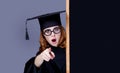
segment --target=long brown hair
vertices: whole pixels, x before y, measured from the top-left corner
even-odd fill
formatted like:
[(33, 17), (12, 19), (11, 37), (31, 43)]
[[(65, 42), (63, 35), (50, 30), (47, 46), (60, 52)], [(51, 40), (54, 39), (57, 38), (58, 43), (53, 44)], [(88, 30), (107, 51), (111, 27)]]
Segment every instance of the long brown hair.
[[(61, 34), (60, 39), (58, 45), (58, 46), (62, 48), (66, 48), (66, 34), (65, 30), (63, 26), (59, 26), (61, 30)], [(41, 30), (40, 37), (40, 45), (39, 52), (41, 52), (47, 48), (49, 47), (49, 45), (44, 36), (43, 37), (43, 32)]]

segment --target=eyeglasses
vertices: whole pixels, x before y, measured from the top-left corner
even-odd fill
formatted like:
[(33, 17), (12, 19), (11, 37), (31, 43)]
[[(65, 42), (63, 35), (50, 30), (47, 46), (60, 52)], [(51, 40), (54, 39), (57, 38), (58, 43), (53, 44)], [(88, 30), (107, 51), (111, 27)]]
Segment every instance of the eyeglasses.
[(47, 30), (43, 31), (44, 35), (49, 36), (53, 33), (52, 32), (54, 32), (54, 34), (57, 34), (61, 32), (60, 27), (55, 27), (53, 30), (53, 31), (51, 29), (45, 29)]

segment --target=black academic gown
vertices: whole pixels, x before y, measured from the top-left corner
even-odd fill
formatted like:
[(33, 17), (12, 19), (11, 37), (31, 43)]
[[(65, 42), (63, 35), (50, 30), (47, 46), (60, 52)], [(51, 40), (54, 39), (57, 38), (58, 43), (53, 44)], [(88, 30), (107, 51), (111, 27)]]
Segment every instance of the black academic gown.
[(40, 67), (38, 69), (34, 64), (35, 57), (33, 57), (29, 60), (26, 62), (24, 69), (24, 73), (66, 73), (66, 60), (65, 49), (58, 47), (51, 47), (51, 48), (55, 55), (55, 58), (54, 59), (49, 61), (49, 62), (44, 61)]

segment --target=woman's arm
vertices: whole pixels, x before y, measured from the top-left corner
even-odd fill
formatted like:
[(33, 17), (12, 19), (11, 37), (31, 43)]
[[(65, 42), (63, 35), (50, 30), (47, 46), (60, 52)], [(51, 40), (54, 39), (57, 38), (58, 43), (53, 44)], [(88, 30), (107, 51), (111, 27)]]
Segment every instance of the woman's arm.
[(53, 52), (52, 53), (51, 48), (48, 48), (45, 50), (40, 54), (36, 57), (34, 63), (36, 67), (40, 67), (44, 60), (48, 62), (49, 60), (54, 58), (55, 56)]
[(39, 70), (34, 64), (35, 57), (33, 57), (25, 63), (24, 72), (25, 73), (37, 73), (38, 69)]
[[(49, 47), (49, 48), (40, 53), (39, 55), (37, 55), (36, 57), (33, 57), (29, 60), (26, 62), (26, 64), (25, 64), (24, 73), (44, 73), (40, 71), (45, 71), (45, 68), (44, 68), (45, 65), (42, 64), (44, 63), (44, 60), (48, 62), (50, 59), (53, 59), (56, 56), (54, 54)], [(51, 52), (51, 55), (50, 55), (50, 52)], [(44, 70), (42, 70), (43, 68)], [(53, 55), (51, 56), (51, 55)]]

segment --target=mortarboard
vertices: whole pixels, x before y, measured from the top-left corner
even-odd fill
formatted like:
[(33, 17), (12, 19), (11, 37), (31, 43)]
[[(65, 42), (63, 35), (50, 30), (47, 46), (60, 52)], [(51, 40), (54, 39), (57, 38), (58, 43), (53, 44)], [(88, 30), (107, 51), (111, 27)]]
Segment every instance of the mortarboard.
[(66, 12), (64, 11), (66, 10), (62, 11), (61, 11), (49, 13), (41, 15), (34, 17), (26, 19), (26, 40), (29, 40), (29, 37), (27, 29), (27, 21), (35, 19), (38, 19), (40, 26), (41, 31), (42, 30), (49, 27), (59, 25), (61, 25), (60, 13)]

